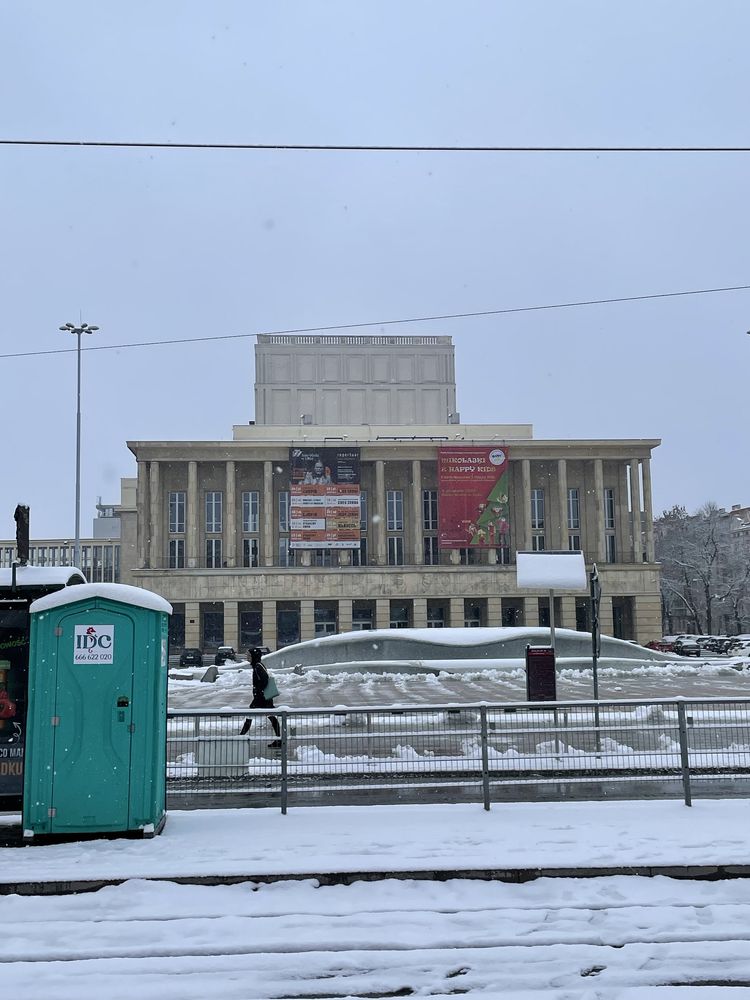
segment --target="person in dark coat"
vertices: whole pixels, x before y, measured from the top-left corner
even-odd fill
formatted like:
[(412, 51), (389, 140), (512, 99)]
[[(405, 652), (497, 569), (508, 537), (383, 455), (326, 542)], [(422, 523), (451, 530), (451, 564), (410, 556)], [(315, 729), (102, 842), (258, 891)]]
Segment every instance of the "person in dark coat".
[[(252, 676), (253, 698), (248, 708), (253, 709), (274, 707), (273, 699), (267, 699), (264, 695), (264, 691), (269, 681), (269, 676), (261, 658), (261, 650), (253, 647), (249, 652), (252, 669)], [(267, 746), (276, 749), (281, 747), (280, 733), (280, 725), (278, 719), (275, 715), (270, 714), (268, 718), (277, 738)], [(247, 734), (252, 724), (252, 718), (246, 718), (241, 731), (241, 735)]]

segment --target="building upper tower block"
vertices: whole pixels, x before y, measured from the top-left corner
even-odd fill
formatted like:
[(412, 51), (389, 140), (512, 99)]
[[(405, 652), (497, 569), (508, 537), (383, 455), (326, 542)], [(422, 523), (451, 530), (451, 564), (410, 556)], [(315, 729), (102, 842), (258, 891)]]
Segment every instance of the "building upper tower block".
[(454, 348), (450, 336), (334, 335), (258, 335), (255, 351), (255, 419), (257, 424), (279, 426), (312, 425), (324, 426), (393, 425), (439, 425), (459, 422), (456, 406)]

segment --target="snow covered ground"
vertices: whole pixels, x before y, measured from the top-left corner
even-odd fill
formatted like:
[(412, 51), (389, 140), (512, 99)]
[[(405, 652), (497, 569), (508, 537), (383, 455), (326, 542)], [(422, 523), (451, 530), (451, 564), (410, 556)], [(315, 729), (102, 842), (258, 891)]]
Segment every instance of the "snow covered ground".
[(699, 881), (619, 875), (588, 878), (544, 878), (517, 885), (463, 878), (356, 881), (349, 885), (320, 885), (312, 878), (213, 886), (181, 885), (159, 880), (187, 875), (310, 875), (332, 872), (459, 872), (469, 869), (747, 864), (750, 802), (702, 800), (690, 809), (675, 802), (531, 803), (500, 805), (485, 813), (478, 805), (338, 807), (291, 810), (286, 817), (275, 810), (212, 810), (171, 814), (162, 836), (151, 841), (101, 841), (1, 850), (3, 881), (120, 877), (128, 881), (79, 896), (4, 896), (1, 901), (3, 990), (24, 1000), (167, 1000), (425, 996), (523, 999), (578, 997), (686, 1000), (733, 1000), (750, 996), (750, 879)]

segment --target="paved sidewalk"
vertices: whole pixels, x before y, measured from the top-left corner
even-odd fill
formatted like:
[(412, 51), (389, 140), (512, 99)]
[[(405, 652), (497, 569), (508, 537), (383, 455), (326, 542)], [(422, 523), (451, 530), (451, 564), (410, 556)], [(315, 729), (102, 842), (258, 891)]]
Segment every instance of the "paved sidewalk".
[(487, 813), (477, 804), (297, 808), (282, 816), (277, 809), (171, 811), (162, 835), (152, 840), (106, 839), (0, 849), (0, 892), (68, 892), (138, 878), (210, 883), (308, 878), (345, 882), (364, 877), (400, 876), (442, 878), (458, 874), (521, 881), (541, 875), (670, 874), (682, 877), (709, 878), (750, 875), (750, 804), (748, 800), (701, 800), (689, 808), (677, 801), (641, 801), (497, 804)]

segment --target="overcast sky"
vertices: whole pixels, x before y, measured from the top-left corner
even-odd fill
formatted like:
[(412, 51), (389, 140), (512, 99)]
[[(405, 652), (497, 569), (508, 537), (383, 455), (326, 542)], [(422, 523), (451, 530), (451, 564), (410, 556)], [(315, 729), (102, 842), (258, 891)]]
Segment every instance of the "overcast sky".
[[(84, 346), (97, 347), (688, 290), (750, 283), (748, 154), (401, 153), (138, 150), (0, 147), (2, 325), (0, 354), (76, 347), (57, 327), (81, 319), (102, 327)], [(300, 0), (296, 2), (40, 2), (26, 1), (1, 11), (0, 138), (337, 144), (654, 145), (750, 145), (747, 56), (750, 10), (747, 0), (635, 0), (619, 6), (593, 1)], [(654, 506), (750, 503), (746, 432), (750, 291), (407, 325), (399, 333), (452, 335), (456, 348), (458, 404), (464, 422), (533, 422), (535, 438), (662, 438), (653, 463)], [(82, 534), (88, 533), (97, 497), (117, 502), (120, 477), (136, 474), (126, 440), (229, 439), (232, 426), (253, 418), (253, 338), (211, 343), (92, 351), (83, 355)], [(13, 537), (15, 503), (30, 503), (32, 536), (72, 536), (74, 529), (75, 353), (0, 360), (3, 390), (0, 537)]]

